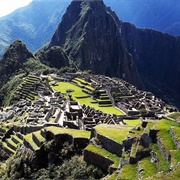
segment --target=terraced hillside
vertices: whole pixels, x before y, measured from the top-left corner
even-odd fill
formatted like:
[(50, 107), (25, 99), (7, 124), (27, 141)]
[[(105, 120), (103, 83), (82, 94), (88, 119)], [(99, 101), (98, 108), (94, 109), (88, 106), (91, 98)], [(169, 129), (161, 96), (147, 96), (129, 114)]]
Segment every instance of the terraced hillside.
[(23, 81), (18, 88), (17, 92), (16, 92), (20, 99), (25, 99), (29, 101), (34, 101), (37, 96), (37, 92), (40, 91), (44, 90), (44, 86), (41, 84), (43, 84), (39, 77), (32, 75), (30, 75), (25, 78), (24, 79)]

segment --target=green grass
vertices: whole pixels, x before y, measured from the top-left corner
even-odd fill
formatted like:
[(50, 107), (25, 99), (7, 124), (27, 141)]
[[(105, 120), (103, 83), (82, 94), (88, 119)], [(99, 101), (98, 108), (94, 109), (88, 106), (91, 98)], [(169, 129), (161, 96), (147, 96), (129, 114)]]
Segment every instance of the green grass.
[(41, 135), (41, 131), (37, 131), (32, 133), (37, 137), (40, 142), (45, 142), (46, 139)]
[(143, 124), (141, 123), (143, 122), (139, 119), (136, 119), (132, 120), (124, 120), (124, 122), (128, 124), (130, 126), (135, 126)]
[(113, 154), (106, 150), (102, 148), (99, 148), (93, 145), (94, 144), (90, 144), (84, 149), (90, 151), (102, 156), (107, 158), (113, 161), (114, 162), (114, 166), (117, 167), (119, 166), (120, 158), (121, 157), (116, 156), (118, 155)]
[(39, 149), (39, 148), (33, 140), (32, 137), (32, 133), (25, 135), (24, 138), (25, 139), (29, 142), (35, 151)]
[(115, 171), (114, 173), (109, 176), (108, 176), (107, 180), (113, 180), (117, 179), (117, 173)]
[(117, 178), (117, 179), (132, 180), (138, 180), (138, 168), (137, 164), (125, 164), (122, 169)]
[(116, 125), (100, 124), (101, 125), (97, 125), (95, 128), (95, 130), (99, 133), (112, 139), (115, 141), (119, 142), (118, 143), (122, 144), (122, 142), (127, 136), (127, 135), (132, 128), (133, 127), (131, 127)]
[(180, 143), (180, 127), (173, 127), (173, 130), (177, 139), (177, 141), (179, 141)]
[(169, 117), (176, 120), (179, 116), (180, 118), (180, 112), (177, 112), (173, 113), (167, 116)]
[(164, 157), (159, 149), (157, 144), (153, 144), (152, 147), (152, 148), (156, 153), (159, 160), (158, 167), (157, 168), (158, 172), (161, 171), (168, 171), (168, 170), (170, 166), (167, 161), (166, 161)]
[(178, 150), (172, 150), (170, 151), (171, 157), (171, 163), (174, 167), (175, 166), (180, 162), (180, 151)]
[(139, 162), (139, 166), (144, 169), (141, 173), (143, 179), (151, 176), (157, 173), (158, 171), (156, 165), (156, 164), (151, 162), (151, 157), (148, 157), (143, 159)]
[(92, 103), (90, 102), (95, 102), (94, 100), (89, 97), (87, 98), (76, 98), (78, 97), (85, 96), (83, 97), (87, 96), (87, 94), (83, 92), (81, 88), (73, 84), (66, 82), (59, 82), (57, 86), (52, 86), (53, 89), (58, 92), (65, 93), (66, 93), (67, 88), (68, 89), (72, 89), (75, 91), (71, 93), (73, 99), (77, 101), (82, 105), (85, 104), (87, 106), (89, 106), (101, 111), (109, 114), (123, 115), (125, 114), (121, 111), (112, 106), (108, 107), (99, 107), (98, 103)]
[(175, 144), (170, 133), (170, 130), (171, 126), (180, 126), (180, 124), (174, 121), (164, 119), (162, 120), (161, 120), (156, 124), (155, 129), (159, 129), (160, 131), (158, 133), (158, 137), (160, 137), (163, 144), (167, 151), (171, 150), (175, 150), (176, 148)]
[(21, 145), (23, 142), (18, 136), (14, 135), (13, 134), (13, 138), (17, 140)]
[(51, 132), (55, 135), (62, 134), (70, 134), (75, 138), (82, 137), (86, 138), (90, 138), (90, 133), (91, 132), (87, 131), (72, 129), (67, 129), (58, 127), (50, 126), (52, 127), (48, 127), (47, 126), (46, 131), (50, 131)]
[(2, 144), (5, 148), (9, 150), (14, 154), (16, 151), (15, 151), (8, 146), (7, 147), (7, 143), (6, 142), (2, 142)]

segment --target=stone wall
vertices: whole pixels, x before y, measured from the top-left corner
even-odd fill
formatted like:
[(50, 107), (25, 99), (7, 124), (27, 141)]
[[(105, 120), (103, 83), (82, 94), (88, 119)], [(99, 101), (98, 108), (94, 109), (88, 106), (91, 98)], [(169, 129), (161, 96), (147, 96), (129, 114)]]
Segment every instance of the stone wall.
[(11, 135), (13, 131), (13, 127), (12, 127), (8, 129), (4, 135), (2, 139), (2, 141), (5, 141), (6, 138), (10, 138), (10, 134)]
[(157, 143), (160, 150), (163, 155), (168, 162), (171, 163), (171, 157), (170, 153), (166, 150), (162, 142), (160, 137), (157, 137)]
[(84, 149), (85, 148), (86, 148), (89, 143), (89, 139), (87, 138), (74, 138), (74, 146), (80, 148)]
[(177, 138), (173, 128), (171, 126), (170, 131), (170, 132), (174, 141), (175, 144), (178, 150), (180, 150), (180, 143)]
[(121, 156), (122, 154), (122, 152), (123, 146), (117, 142), (107, 137), (102, 135), (97, 132), (97, 139), (101, 142), (102, 146), (103, 147), (110, 152), (117, 155), (117, 156)]
[(93, 164), (105, 170), (106, 171), (108, 171), (109, 167), (113, 164), (115, 163), (111, 160), (103, 156), (97, 154), (93, 152), (86, 150), (84, 150), (84, 161), (86, 161), (88, 163)]
[(40, 147), (42, 143), (40, 142), (38, 138), (33, 134), (35, 133), (32, 133), (32, 138), (34, 142), (35, 142), (38, 147)]
[(16, 132), (21, 132), (19, 133), (26, 134), (31, 133), (42, 129), (43, 128), (45, 127), (43, 126), (13, 126), (13, 130)]

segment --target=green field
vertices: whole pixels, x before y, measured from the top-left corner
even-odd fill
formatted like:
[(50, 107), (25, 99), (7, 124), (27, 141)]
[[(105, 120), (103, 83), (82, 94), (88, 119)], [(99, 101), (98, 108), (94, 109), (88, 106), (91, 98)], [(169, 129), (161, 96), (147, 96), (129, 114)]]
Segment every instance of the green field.
[(121, 145), (123, 140), (124, 140), (124, 138), (125, 140), (129, 132), (132, 128), (133, 127), (127, 126), (113, 125), (103, 124), (99, 124), (101, 125), (97, 125), (95, 128), (95, 130), (99, 133), (112, 139), (115, 141), (119, 142)]
[[(58, 85), (56, 86), (52, 86), (53, 89), (58, 92), (65, 93), (66, 93), (67, 88), (68, 89), (72, 89), (75, 91), (71, 93), (73, 100), (74, 100), (78, 101), (81, 105), (86, 104), (84, 105), (89, 106), (101, 111), (109, 114), (123, 115), (125, 114), (121, 111), (112, 106), (102, 106), (100, 107), (97, 102), (89, 97), (86, 97), (88, 95), (85, 93), (81, 91), (83, 90), (79, 87), (70, 83), (66, 82), (60, 82), (56, 84)], [(85, 98), (77, 98), (79, 97), (85, 97)]]
[(46, 131), (50, 131), (51, 132), (55, 135), (62, 134), (70, 134), (75, 138), (83, 137), (86, 138), (90, 138), (90, 132), (88, 131), (79, 130), (73, 129), (69, 129), (57, 127), (51, 126), (53, 127), (48, 127), (47, 126)]

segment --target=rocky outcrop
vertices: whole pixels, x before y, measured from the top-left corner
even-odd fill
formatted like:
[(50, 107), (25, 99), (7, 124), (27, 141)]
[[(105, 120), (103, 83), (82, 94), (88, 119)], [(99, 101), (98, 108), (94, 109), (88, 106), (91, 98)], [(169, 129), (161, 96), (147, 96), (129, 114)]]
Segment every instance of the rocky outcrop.
[(139, 77), (132, 56), (127, 52), (127, 48), (124, 41), (124, 38), (119, 27), (123, 24), (112, 11), (104, 5), (103, 1), (72, 1), (71, 5), (68, 7), (66, 12), (63, 17), (61, 22), (51, 40), (48, 48), (51, 48), (53, 46), (60, 46), (66, 51), (69, 56), (74, 62), (76, 66), (83, 70), (88, 69), (92, 70), (93, 73), (98, 73), (103, 74), (109, 76), (114, 76), (122, 78), (134, 84), (140, 85)]

